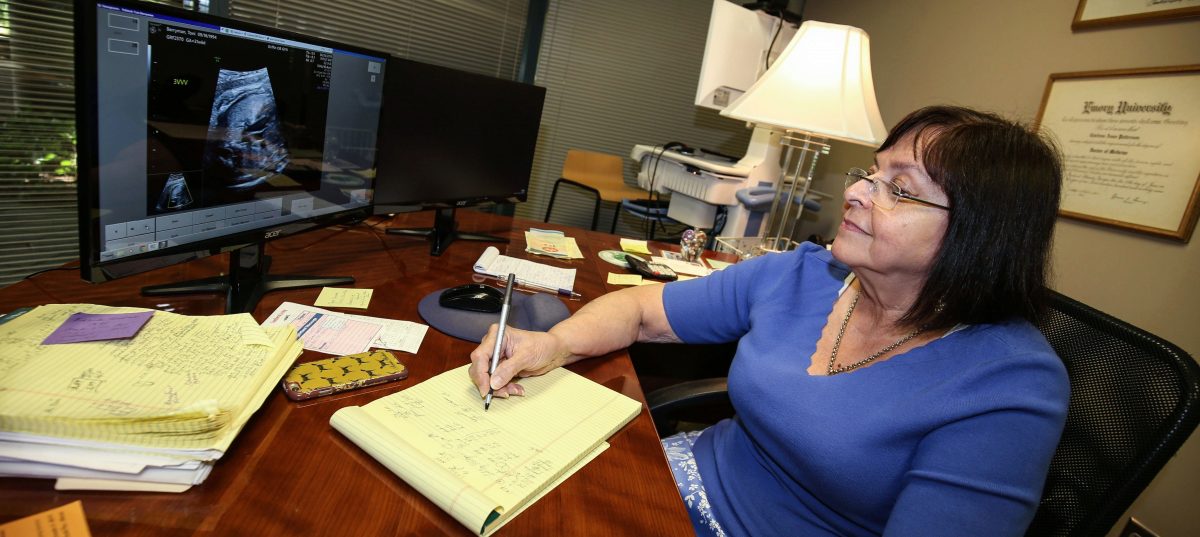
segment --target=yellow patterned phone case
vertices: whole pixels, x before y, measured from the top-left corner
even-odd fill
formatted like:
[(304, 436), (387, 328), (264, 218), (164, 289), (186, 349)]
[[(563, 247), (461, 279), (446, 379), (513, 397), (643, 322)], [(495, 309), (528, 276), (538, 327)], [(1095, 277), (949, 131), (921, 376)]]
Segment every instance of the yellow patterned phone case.
[(394, 380), (405, 379), (408, 375), (408, 369), (391, 352), (384, 350), (374, 350), (368, 352), (329, 358), (297, 364), (284, 376), (281, 384), (288, 397), (294, 400), (303, 400)]

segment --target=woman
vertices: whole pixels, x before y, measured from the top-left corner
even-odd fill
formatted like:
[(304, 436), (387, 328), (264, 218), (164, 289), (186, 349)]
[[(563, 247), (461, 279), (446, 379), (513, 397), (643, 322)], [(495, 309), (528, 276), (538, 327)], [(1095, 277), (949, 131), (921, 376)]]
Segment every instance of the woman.
[(500, 396), (524, 394), (514, 377), (540, 374), (583, 357), (601, 355), (637, 341), (704, 343), (739, 340), (729, 375), (729, 393), (738, 416), (697, 433), (664, 439), (664, 445), (698, 535), (1022, 535), (1032, 517), (1067, 412), (1068, 380), (1060, 360), (1031, 323), (1040, 305), (1061, 180), (1058, 156), (1048, 143), (1021, 127), (996, 116), (954, 107), (929, 107), (902, 119), (878, 151), (871, 171), (851, 170), (846, 183), (844, 216), (831, 251), (807, 243), (795, 251), (757, 257), (702, 279), (623, 290), (597, 299), (545, 334), (507, 330), (503, 360), (490, 380), (486, 372), (495, 329), (472, 354), (471, 377), (483, 395), (491, 385)]

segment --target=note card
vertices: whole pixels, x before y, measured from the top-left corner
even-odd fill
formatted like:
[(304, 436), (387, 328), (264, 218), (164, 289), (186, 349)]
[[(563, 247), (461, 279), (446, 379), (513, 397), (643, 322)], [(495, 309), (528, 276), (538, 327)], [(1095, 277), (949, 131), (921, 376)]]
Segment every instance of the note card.
[(337, 307), (367, 309), (373, 293), (373, 289), (341, 288), (326, 287), (323, 288), (314, 305), (320, 307)]
[(640, 253), (649, 255), (651, 253), (648, 247), (648, 242), (644, 240), (638, 240), (623, 238), (620, 241), (620, 245), (623, 250), (630, 253)]
[(712, 267), (713, 270), (722, 270), (727, 267), (732, 265), (734, 263), (731, 263), (714, 259), (707, 259), (708, 264)]
[(641, 275), (637, 274), (628, 274), (608, 273), (607, 283), (613, 285), (640, 285), (643, 279)]
[(43, 341), (43, 345), (126, 339), (134, 337), (155, 312), (146, 310), (146, 312), (105, 314), (74, 313)]
[(0, 525), (0, 536), (7, 537), (28, 537), (57, 536), (90, 537), (91, 533), (87, 524), (81, 501), (77, 500), (66, 505), (9, 522)]

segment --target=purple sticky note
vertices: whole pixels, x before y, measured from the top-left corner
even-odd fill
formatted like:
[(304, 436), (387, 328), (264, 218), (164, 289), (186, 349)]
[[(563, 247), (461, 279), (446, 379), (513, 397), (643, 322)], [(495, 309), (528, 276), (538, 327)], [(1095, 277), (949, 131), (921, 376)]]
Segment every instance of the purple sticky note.
[(132, 338), (152, 316), (154, 311), (114, 314), (99, 314), (77, 313), (73, 314), (41, 343), (43, 344), (57, 344), (96, 341)]

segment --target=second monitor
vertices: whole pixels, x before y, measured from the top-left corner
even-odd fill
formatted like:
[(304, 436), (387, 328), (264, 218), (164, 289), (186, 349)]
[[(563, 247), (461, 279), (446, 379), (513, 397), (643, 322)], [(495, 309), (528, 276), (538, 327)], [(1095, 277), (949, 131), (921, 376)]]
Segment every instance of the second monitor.
[(545, 95), (545, 88), (393, 57), (385, 83), (384, 116), (381, 123), (378, 168), (374, 199), (375, 215), (418, 209), (436, 210), (434, 227), (425, 229), (388, 231), (429, 236), (432, 255), (438, 255), (455, 239), (504, 241), (499, 238), (457, 232), (454, 216), (455, 209), (489, 203), (512, 203), (526, 199)]

